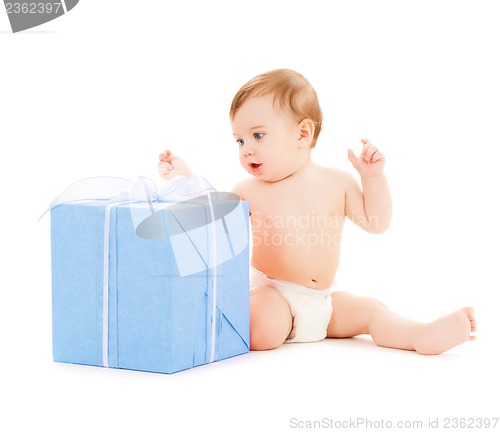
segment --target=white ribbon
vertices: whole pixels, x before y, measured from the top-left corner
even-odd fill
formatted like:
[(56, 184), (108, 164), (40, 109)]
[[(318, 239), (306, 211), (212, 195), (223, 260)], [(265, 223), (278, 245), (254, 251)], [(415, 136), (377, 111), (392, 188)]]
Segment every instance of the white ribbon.
[(112, 209), (122, 203), (112, 203), (107, 205), (105, 209), (103, 249), (103, 275), (102, 298), (102, 361), (104, 367), (109, 367), (109, 314), (109, 254), (110, 232), (110, 218)]
[[(212, 299), (211, 330), (211, 339), (210, 362), (215, 361), (215, 345), (216, 325), (217, 317), (216, 313), (217, 297), (217, 268), (216, 264), (217, 256), (216, 226), (214, 222), (210, 224), (211, 228), (209, 232), (211, 235), (210, 241), (212, 252), (210, 256), (209, 270), (212, 274)], [(207, 195), (211, 218), (212, 221), (215, 221), (215, 218), (212, 200), (211, 199), (210, 192), (207, 192)]]

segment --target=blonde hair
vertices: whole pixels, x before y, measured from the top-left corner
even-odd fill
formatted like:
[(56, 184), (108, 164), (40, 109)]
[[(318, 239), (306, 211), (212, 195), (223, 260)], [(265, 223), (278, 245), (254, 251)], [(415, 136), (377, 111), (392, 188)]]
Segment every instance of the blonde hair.
[(286, 69), (277, 69), (259, 75), (253, 78), (241, 87), (234, 97), (230, 109), (230, 118), (233, 119), (237, 112), (246, 101), (254, 97), (270, 95), (273, 95), (273, 102), (279, 104), (280, 108), (288, 110), (296, 119), (299, 122), (305, 119), (309, 119), (313, 122), (315, 126), (311, 148), (315, 147), (322, 125), (322, 114), (316, 92), (307, 79), (300, 74), (292, 70)]

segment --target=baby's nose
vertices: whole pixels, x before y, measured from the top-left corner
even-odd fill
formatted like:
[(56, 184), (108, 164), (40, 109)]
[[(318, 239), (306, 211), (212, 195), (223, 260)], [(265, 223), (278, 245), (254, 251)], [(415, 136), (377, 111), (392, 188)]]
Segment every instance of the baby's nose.
[(245, 145), (244, 144), (243, 151), (244, 156), (250, 156), (255, 154), (255, 149), (249, 146)]

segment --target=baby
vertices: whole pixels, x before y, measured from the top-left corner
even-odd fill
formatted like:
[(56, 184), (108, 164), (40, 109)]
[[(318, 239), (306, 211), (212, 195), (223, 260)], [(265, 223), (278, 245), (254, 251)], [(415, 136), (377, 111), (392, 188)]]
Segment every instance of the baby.
[[(230, 111), (230, 118), (234, 137), (239, 147), (240, 164), (252, 176), (238, 183), (232, 191), (250, 203), (253, 244), (250, 303), (251, 350), (264, 350), (276, 348), (285, 342), (310, 342), (330, 338), (346, 338), (367, 334), (380, 346), (416, 351), (421, 354), (439, 354), (466, 341), (475, 339), (476, 322), (471, 307), (466, 307), (430, 323), (415, 322), (393, 312), (376, 299), (357, 296), (334, 290), (335, 276), (339, 261), (341, 234), (346, 216), (361, 228), (371, 233), (381, 233), (389, 227), (391, 216), (391, 198), (384, 172), (385, 156), (368, 139), (362, 139), (362, 150), (359, 156), (349, 149), (348, 158), (360, 175), (362, 188), (349, 173), (315, 164), (310, 157), (316, 144), (322, 125), (322, 115), (315, 90), (303, 76), (291, 70), (279, 69), (257, 76), (244, 85), (234, 97)], [(165, 161), (175, 165), (175, 161)]]

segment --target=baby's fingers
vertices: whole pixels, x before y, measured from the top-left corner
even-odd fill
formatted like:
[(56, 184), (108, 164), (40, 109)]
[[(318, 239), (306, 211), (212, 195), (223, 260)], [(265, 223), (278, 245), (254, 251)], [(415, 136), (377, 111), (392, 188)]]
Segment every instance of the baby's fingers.
[(383, 154), (375, 147), (373, 147), (368, 153), (368, 157), (367, 161), (369, 161), (373, 163), (383, 159)]
[(354, 163), (356, 162), (357, 158), (355, 154), (352, 149), (349, 148), (348, 151), (348, 157), (351, 162)]
[(372, 144), (368, 141), (367, 140), (364, 144), (363, 149), (361, 153), (361, 157), (367, 162), (370, 162), (373, 155), (377, 150), (377, 148)]
[(170, 150), (166, 150), (162, 153), (160, 153), (159, 158), (161, 162), (169, 162), (171, 158), (171, 154)]
[(160, 162), (158, 165), (160, 171), (163, 172), (167, 172), (172, 170), (173, 169), (173, 165), (171, 163), (167, 162)]
[(363, 147), (362, 155), (363, 159), (367, 162), (376, 162), (383, 159), (383, 156), (379, 149), (367, 140), (363, 139), (362, 141), (364, 146)]

